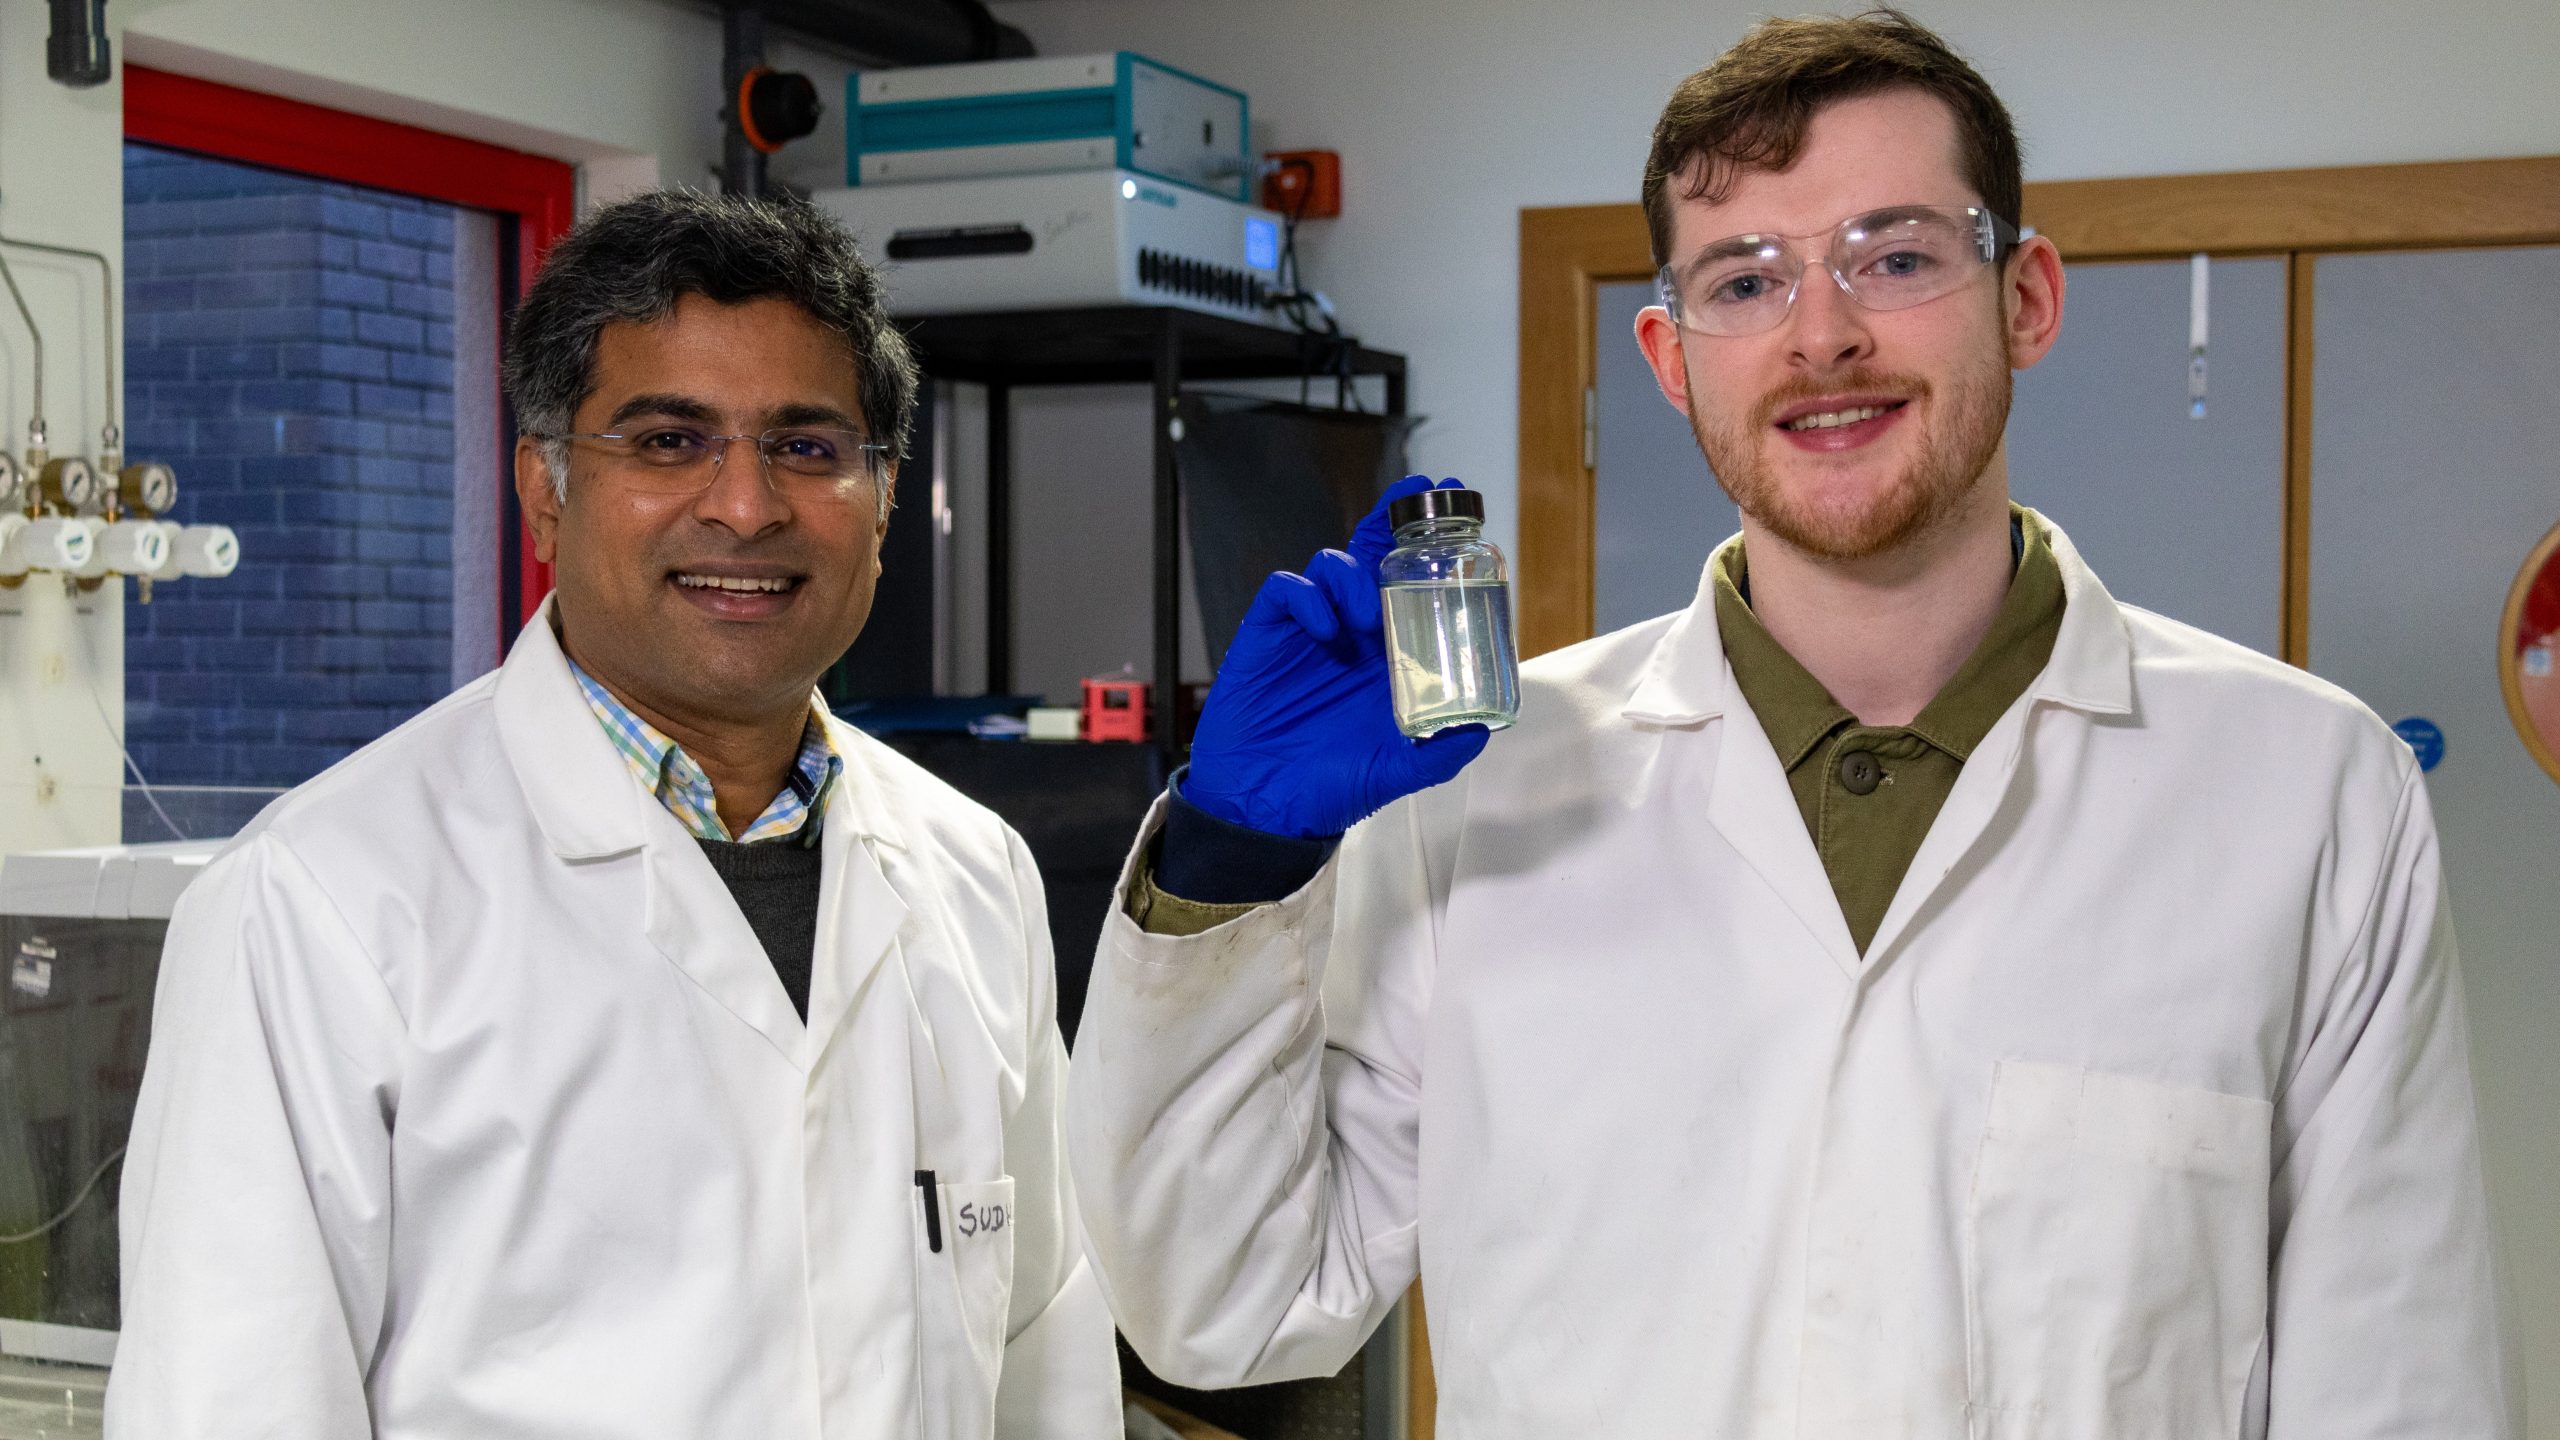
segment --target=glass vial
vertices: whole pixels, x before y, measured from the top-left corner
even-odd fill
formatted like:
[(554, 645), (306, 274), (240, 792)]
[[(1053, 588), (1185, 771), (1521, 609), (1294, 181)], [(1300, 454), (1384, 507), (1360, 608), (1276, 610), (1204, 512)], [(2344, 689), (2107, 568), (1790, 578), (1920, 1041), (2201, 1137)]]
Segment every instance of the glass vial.
[(1504, 556), (1482, 536), (1483, 502), (1480, 493), (1464, 489), (1435, 489), (1401, 497), (1388, 510), (1397, 546), (1380, 563), (1385, 636), (1396, 721), (1405, 734), (1418, 738), (1452, 726), (1476, 724), (1499, 730), (1515, 722), (1518, 709), (1518, 670)]

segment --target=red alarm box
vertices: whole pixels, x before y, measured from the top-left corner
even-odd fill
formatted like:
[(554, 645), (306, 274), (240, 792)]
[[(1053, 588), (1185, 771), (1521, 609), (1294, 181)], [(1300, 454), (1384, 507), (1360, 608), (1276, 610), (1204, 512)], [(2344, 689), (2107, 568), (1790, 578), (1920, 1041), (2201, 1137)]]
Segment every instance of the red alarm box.
[(1341, 214), (1340, 156), (1332, 150), (1303, 150), (1270, 153), (1265, 156), (1261, 196), (1263, 207), (1296, 219), (1336, 218)]
[(1092, 742), (1112, 741), (1145, 742), (1150, 736), (1149, 685), (1130, 678), (1088, 678), (1083, 681), (1081, 739)]

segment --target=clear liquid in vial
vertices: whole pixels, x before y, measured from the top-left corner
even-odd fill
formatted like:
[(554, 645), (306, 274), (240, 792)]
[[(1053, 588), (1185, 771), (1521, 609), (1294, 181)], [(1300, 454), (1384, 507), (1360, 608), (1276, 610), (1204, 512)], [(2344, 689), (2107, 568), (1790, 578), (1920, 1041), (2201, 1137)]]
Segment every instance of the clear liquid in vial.
[(1518, 710), (1517, 667), (1506, 581), (1489, 580), (1390, 584), (1382, 588), (1385, 635), (1396, 719), (1405, 735), (1420, 737), (1455, 725), (1480, 724), (1497, 730), (1513, 724)]

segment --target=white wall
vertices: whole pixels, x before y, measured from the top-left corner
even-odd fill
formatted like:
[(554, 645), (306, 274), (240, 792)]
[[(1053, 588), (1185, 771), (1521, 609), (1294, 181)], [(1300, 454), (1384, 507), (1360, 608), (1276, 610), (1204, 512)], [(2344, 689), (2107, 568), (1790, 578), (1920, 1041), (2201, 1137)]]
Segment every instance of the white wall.
[[(997, 0), (998, 17), (1027, 31), (1044, 54), (1131, 48), (1250, 92), (1260, 148), (1332, 147), (1344, 155), (1345, 217), (1308, 225), (1303, 245), (1312, 281), (1332, 294), (1363, 339), (1412, 357), (1412, 408), (1431, 419), (1413, 441), (1416, 467), (1460, 476), (1489, 493), (1497, 537), (1515, 552), (1518, 210), (1525, 206), (1635, 201), (1651, 125), (1671, 85), (1742, 35), (1763, 6), (1674, 0)], [(2031, 180), (2560, 153), (2560, 110), (2550, 79), (2560, 47), (2560, 5), (2533, 0), (2164, 0), (2133, 6), (2078, 0), (1913, 0), (1910, 9), (1971, 56), (2009, 103), (2023, 131)]]
[[(0, 850), (107, 843), (117, 839), (123, 674), (122, 593), (115, 585), (73, 594), (57, 576), (31, 576), (14, 587), (0, 585)], [(81, 92), (53, 85), (45, 77), (46, 12), (41, 6), (0, 4), (0, 235), (121, 255), (120, 98), (112, 88)], [(84, 262), (11, 250), (7, 257), (44, 340), (44, 410), (51, 454), (95, 456), (106, 415), (103, 361), (120, 338), (104, 333), (98, 272)], [(34, 387), (32, 347), (14, 307), (0, 297), (0, 444), (23, 460)]]
[[(590, 205), (651, 187), (716, 188), (720, 154), (721, 26), (709, 0), (433, 0), (117, 0), (108, 17), (123, 26), (124, 55), (141, 63), (575, 162), (581, 168), (582, 200)], [(768, 51), (772, 65), (809, 74), (829, 112), (817, 133), (787, 148), (772, 164), (774, 178), (806, 189), (844, 183), (840, 104), (847, 61), (777, 33)]]

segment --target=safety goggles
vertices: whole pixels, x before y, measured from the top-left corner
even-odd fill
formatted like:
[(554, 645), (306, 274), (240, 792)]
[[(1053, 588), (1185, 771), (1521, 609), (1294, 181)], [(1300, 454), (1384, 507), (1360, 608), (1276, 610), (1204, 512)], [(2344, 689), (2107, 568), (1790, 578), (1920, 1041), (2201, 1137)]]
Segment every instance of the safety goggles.
[(1905, 310), (1953, 292), (2002, 258), (2021, 238), (2013, 224), (1986, 210), (1973, 207), (1898, 206), (1863, 213), (1809, 235), (1743, 234), (1717, 241), (1657, 273), (1658, 299), (1680, 327), (1716, 337), (1748, 336), (1775, 329), (1790, 312), (1804, 277), (1817, 260), (1846, 295), (1868, 310)]

